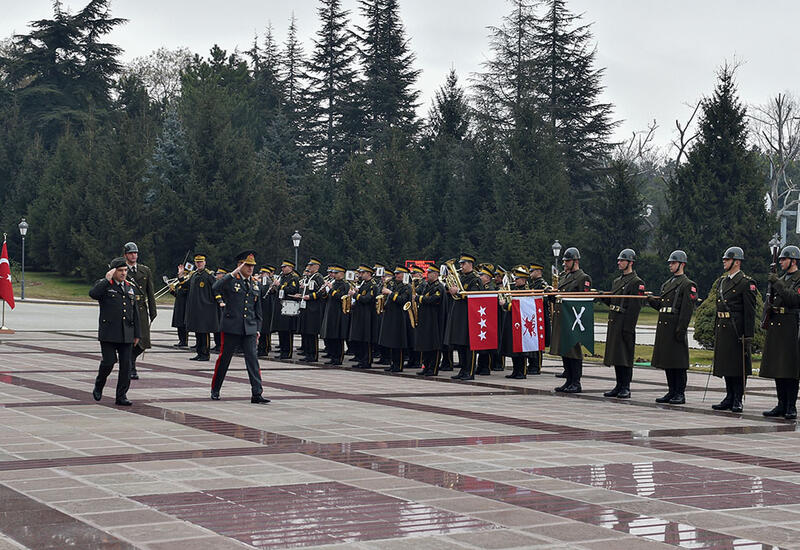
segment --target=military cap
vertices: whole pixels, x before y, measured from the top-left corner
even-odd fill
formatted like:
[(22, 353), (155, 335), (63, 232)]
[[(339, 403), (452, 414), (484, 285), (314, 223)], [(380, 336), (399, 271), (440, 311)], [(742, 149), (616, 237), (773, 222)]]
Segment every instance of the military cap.
[(229, 272), (224, 268), (217, 268), (216, 273), (217, 274), (225, 274)]
[(243, 263), (247, 265), (251, 265), (255, 266), (256, 262), (254, 257), (255, 251), (251, 250), (246, 250), (237, 254), (236, 258), (237, 264)]
[(197, 253), (193, 258), (195, 262), (200, 261), (206, 261), (206, 255), (202, 253)]
[(468, 262), (475, 263), (476, 259), (475, 255), (467, 253), (461, 253), (459, 260), (459, 263)]
[(332, 264), (328, 267), (328, 271), (333, 272), (344, 272), (347, 270), (340, 264)]
[(289, 267), (293, 269), (294, 271), (295, 266), (294, 262), (293, 262), (289, 260), (283, 260), (280, 267)]
[(357, 271), (359, 272), (363, 272), (374, 273), (374, 269), (372, 267), (362, 264), (358, 266)]
[(271, 273), (270, 269), (268, 267), (264, 266), (262, 266), (259, 270), (260, 273)]
[(479, 275), (486, 275), (490, 277), (494, 276), (493, 275), (493, 272), (489, 270), (488, 266), (484, 264), (482, 264), (476, 270)]
[(428, 266), (428, 272), (434, 272), (438, 274), (440, 273), (440, 269), (437, 265), (433, 265), (433, 264)]
[(275, 269), (277, 268), (271, 264), (266, 264), (262, 267), (262, 271), (265, 269), (269, 271), (270, 273), (274, 273)]
[(524, 266), (516, 266), (512, 271), (514, 278), (529, 278), (530, 274), (529, 273), (525, 268)]
[(128, 266), (125, 260), (125, 259), (121, 257), (113, 258), (109, 265), (110, 269), (115, 269)]
[(394, 271), (395, 275), (397, 273), (410, 273), (409, 269), (404, 266), (397, 266)]
[(307, 265), (321, 265), (321, 261), (315, 257), (310, 257), (307, 263)]
[(415, 264), (412, 264), (410, 268), (410, 272), (415, 273), (423, 273), (424, 271), (421, 267)]
[(544, 269), (543, 265), (542, 265), (538, 263), (530, 263), (528, 267), (531, 272), (534, 270), (542, 270)]

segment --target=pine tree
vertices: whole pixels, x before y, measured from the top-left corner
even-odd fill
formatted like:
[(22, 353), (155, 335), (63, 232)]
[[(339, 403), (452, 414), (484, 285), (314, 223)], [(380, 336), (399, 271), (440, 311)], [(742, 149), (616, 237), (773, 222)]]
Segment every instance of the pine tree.
[(530, 68), (541, 112), (552, 137), (562, 149), (567, 165), (572, 189), (585, 190), (596, 186), (598, 172), (611, 150), (609, 141), (615, 124), (611, 121), (612, 105), (601, 101), (603, 69), (596, 68), (596, 51), (592, 44), (591, 25), (580, 24), (581, 16), (571, 13), (566, 6), (566, 0), (544, 0), (544, 15), (535, 19), (531, 46), (533, 50), (533, 62)]
[(349, 129), (348, 118), (352, 113), (358, 92), (357, 72), (355, 66), (357, 51), (352, 32), (347, 28), (349, 12), (342, 9), (340, 0), (321, 0), (318, 14), (322, 24), (316, 36), (314, 50), (306, 68), (306, 76), (309, 82), (309, 113), (312, 136), (311, 145), (319, 151), (327, 174), (337, 174), (358, 144), (357, 137)]
[(414, 87), (420, 71), (413, 68), (415, 54), (411, 51), (399, 13), (398, 0), (361, 0), (361, 11), (367, 25), (359, 30), (360, 48), (365, 79), (363, 87), (363, 105), (365, 113), (366, 132), (374, 148), (387, 147), (394, 138), (396, 131), (407, 140), (417, 132), (416, 110), (419, 93)]
[(744, 271), (763, 280), (767, 269), (767, 260), (763, 252), (774, 228), (774, 222), (767, 214), (764, 200), (767, 182), (756, 152), (748, 148), (747, 113), (739, 98), (734, 78), (735, 68), (726, 64), (719, 72), (716, 86), (712, 95), (702, 101), (698, 138), (694, 141), (684, 164), (680, 165), (668, 183), (667, 194), (668, 215), (664, 218), (661, 225), (663, 250), (684, 249), (689, 255), (688, 275), (699, 284), (700, 293), (706, 293), (721, 271), (720, 258), (729, 246), (741, 246), (745, 252)]
[(281, 56), (281, 79), (284, 95), (284, 103), (288, 115), (293, 121), (299, 116), (304, 103), (304, 74), (305, 58), (303, 48), (298, 36), (297, 21), (292, 12), (286, 41)]
[(441, 137), (448, 136), (456, 140), (462, 140), (466, 137), (469, 130), (471, 115), (465, 92), (458, 84), (458, 78), (455, 69), (451, 69), (447, 76), (446, 83), (436, 91), (428, 117), (428, 133), (434, 139)]

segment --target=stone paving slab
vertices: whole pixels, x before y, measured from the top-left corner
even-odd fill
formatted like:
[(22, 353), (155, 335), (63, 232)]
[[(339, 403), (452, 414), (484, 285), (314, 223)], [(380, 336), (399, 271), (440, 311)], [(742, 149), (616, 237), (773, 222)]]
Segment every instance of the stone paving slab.
[(690, 372), (687, 406), (657, 406), (652, 400), (666, 391), (662, 372), (637, 368), (630, 401), (601, 398), (613, 383), (611, 369), (586, 365), (582, 395), (570, 396), (552, 394), (559, 365), (547, 360), (543, 375), (508, 381), (499, 371), (471, 382), (452, 382), (446, 372), (435, 379), (420, 379), (411, 371), (398, 375), (271, 360), (261, 361), (268, 406), (252, 406), (242, 358), (235, 357), (219, 402), (207, 399), (214, 363), (191, 363), (188, 351), (173, 348), (174, 334), (154, 330), (154, 347), (140, 359), (141, 380), (131, 382), (131, 408), (116, 407), (109, 397), (96, 404), (90, 394), (100, 349), (91, 331), (19, 332), (0, 341), (0, 550), (63, 546), (64, 536), (83, 540), (86, 548), (213, 549), (271, 548), (424, 549), (495, 548), (800, 548), (800, 464), (795, 423), (761, 418), (760, 410), (774, 406), (771, 381), (751, 380), (745, 414), (713, 413), (709, 406), (721, 398), (719, 380)]

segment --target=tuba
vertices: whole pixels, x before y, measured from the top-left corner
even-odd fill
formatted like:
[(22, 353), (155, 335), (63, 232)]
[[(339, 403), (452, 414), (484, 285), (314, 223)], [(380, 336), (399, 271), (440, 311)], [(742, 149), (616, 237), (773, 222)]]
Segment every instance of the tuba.
[[(455, 267), (455, 259), (450, 259), (444, 263), (446, 273), (445, 278), (444, 276), (446, 288), (454, 287), (458, 288), (459, 293), (465, 292), (459, 276), (460, 269)], [(455, 300), (459, 300), (463, 298), (460, 294), (457, 294), (451, 297)]]

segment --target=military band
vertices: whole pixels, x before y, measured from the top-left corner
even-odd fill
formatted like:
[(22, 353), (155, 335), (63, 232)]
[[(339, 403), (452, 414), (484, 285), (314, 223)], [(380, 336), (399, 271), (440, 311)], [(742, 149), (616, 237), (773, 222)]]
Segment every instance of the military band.
[[(292, 359), (294, 333), (301, 333), (303, 361), (320, 362), (319, 339), (324, 342), (328, 366), (343, 366), (346, 348), (354, 354), (354, 368), (368, 369), (380, 358), (389, 372), (400, 373), (406, 367), (419, 366), (419, 376), (434, 376), (451, 368), (455, 352), (459, 372), (450, 378), (473, 381), (475, 374), (489, 375), (510, 360), (512, 371), (506, 378), (522, 380), (541, 371), (543, 352), (514, 352), (510, 296), (505, 292), (531, 291), (545, 295), (545, 343), (551, 354), (561, 356), (566, 380), (555, 392), (580, 393), (583, 353), (580, 344), (561, 350), (560, 295), (590, 292), (609, 307), (603, 365), (615, 368), (615, 386), (603, 395), (610, 398), (630, 398), (634, 364), (637, 324), (642, 305), (649, 305), (659, 311), (651, 367), (665, 370), (668, 392), (655, 402), (678, 405), (686, 403), (686, 376), (689, 366), (688, 328), (698, 299), (697, 285), (684, 273), (689, 259), (683, 250), (674, 250), (667, 260), (670, 276), (656, 297), (646, 293), (644, 281), (635, 272), (636, 253), (627, 247), (617, 257), (618, 274), (608, 291), (594, 291), (590, 276), (581, 269), (579, 249), (570, 246), (563, 255), (563, 269), (550, 286), (544, 278), (541, 263), (520, 264), (509, 271), (489, 263), (478, 264), (474, 255), (465, 253), (441, 266), (362, 264), (352, 271), (340, 264), (329, 264), (326, 278), (321, 275), (322, 260), (310, 257), (301, 281), (291, 260), (281, 262), (279, 276), (266, 264), (253, 276), (253, 252), (239, 256), (240, 265), (232, 274), (206, 269), (206, 255), (196, 253), (192, 272), (180, 266), (169, 290), (175, 297), (172, 325), (178, 330), (178, 347), (187, 346), (188, 331), (196, 333), (196, 360), (210, 360), (210, 333), (222, 343), (211, 394), (216, 400), (232, 355), (241, 345), (256, 402), (261, 393), (257, 356), (265, 357), (270, 350), (270, 333), (278, 332), (280, 359)], [(743, 271), (744, 250), (734, 246), (722, 253), (723, 274), (715, 283), (713, 376), (725, 378), (725, 397), (712, 409), (742, 413), (747, 379), (752, 373), (751, 348), (755, 331), (757, 286)], [(788, 245), (780, 251), (770, 282), (762, 325), (766, 333), (760, 376), (774, 379), (778, 404), (763, 416), (795, 419), (800, 371), (800, 248)], [(138, 246), (130, 241), (124, 248), (126, 279), (123, 291), (133, 301), (135, 313), (123, 314), (123, 322), (136, 322), (136, 345), (116, 350), (124, 378), (136, 379), (135, 358), (150, 346), (149, 325), (156, 315), (151, 270), (138, 262)], [(476, 351), (470, 347), (467, 292), (492, 292), (498, 295), (497, 349)], [(98, 396), (113, 362), (108, 352), (95, 388)], [(124, 382), (116, 391), (121, 401), (127, 400)]]

